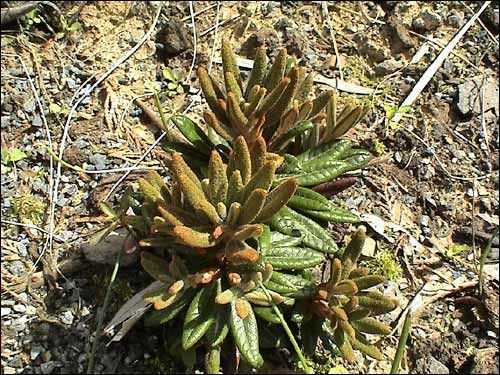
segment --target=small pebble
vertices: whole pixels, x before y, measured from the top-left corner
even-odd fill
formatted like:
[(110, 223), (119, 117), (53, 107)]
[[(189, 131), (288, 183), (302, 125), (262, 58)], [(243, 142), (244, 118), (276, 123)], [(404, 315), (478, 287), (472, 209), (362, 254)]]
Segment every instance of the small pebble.
[(50, 362), (42, 363), (40, 367), (42, 373), (45, 374), (51, 374), (54, 370), (56, 365), (54, 361), (48, 361)]
[(11, 309), (7, 307), (2, 307), (1, 310), (1, 314), (2, 318), (9, 315), (11, 313)]
[(62, 314), (61, 318), (61, 321), (65, 324), (70, 325), (73, 323), (74, 317), (71, 311), (66, 311)]
[(35, 315), (36, 313), (36, 308), (30, 305), (31, 306), (27, 306), (25, 312), (28, 315)]
[(41, 354), (44, 349), (42, 346), (38, 345), (35, 345), (31, 348), (30, 355), (31, 360), (34, 360)]
[(17, 304), (13, 306), (14, 311), (21, 313), (24, 313), (26, 310), (26, 306), (21, 304)]
[(486, 333), (488, 337), (496, 339), (497, 337), (496, 333), (493, 331), (490, 330), (486, 331)]

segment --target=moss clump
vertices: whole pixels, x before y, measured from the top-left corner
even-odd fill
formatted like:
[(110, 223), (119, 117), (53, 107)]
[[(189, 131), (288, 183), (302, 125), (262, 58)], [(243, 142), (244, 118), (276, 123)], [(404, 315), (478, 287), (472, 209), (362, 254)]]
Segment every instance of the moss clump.
[(458, 255), (468, 251), (469, 250), (469, 246), (465, 244), (455, 244), (455, 243), (449, 246), (449, 247), (446, 255), (449, 257), (457, 256)]
[(365, 267), (369, 269), (371, 274), (384, 276), (388, 280), (394, 281), (398, 279), (402, 276), (402, 269), (395, 258), (394, 254), (388, 250), (383, 250), (376, 255), (374, 259), (362, 261), (360, 264)]
[(41, 224), (43, 219), (43, 214), (46, 208), (46, 204), (38, 198), (30, 194), (27, 194), (13, 199), (13, 210), (21, 222), (28, 222), (37, 225)]

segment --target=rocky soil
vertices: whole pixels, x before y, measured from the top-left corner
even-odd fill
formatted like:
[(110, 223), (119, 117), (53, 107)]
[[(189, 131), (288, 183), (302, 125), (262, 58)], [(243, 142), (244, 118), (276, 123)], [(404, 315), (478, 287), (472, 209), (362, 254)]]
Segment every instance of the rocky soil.
[[(393, 1), (341, 2), (192, 2), (195, 23), (191, 21), (189, 2), (164, 2), (156, 25), (154, 20), (160, 2), (66, 2), (40, 4), (31, 12), (5, 25), (2, 2), (1, 71), (1, 197), (2, 232), (1, 255), (1, 373), (63, 374), (85, 372), (97, 322), (112, 269), (112, 254), (102, 256), (110, 264), (83, 256), (81, 247), (105, 222), (97, 204), (105, 199), (114, 203), (122, 190), (142, 173), (140, 169), (126, 175), (122, 168), (136, 166), (160, 169), (166, 153), (157, 147), (147, 152), (160, 133), (134, 99), (140, 97), (152, 109), (155, 105), (148, 88), (154, 85), (162, 87), (161, 100), (166, 116), (189, 108), (190, 117), (198, 119), (205, 104), (199, 97), (194, 67), (211, 63), (215, 71), (221, 36), (230, 37), (240, 58), (252, 58), (258, 45), (266, 45), (272, 56), (283, 46), (298, 58), (300, 64), (328, 78), (335, 78), (375, 91), (372, 95), (358, 97), (373, 101), (373, 110), (356, 130), (346, 134), (379, 156), (359, 177), (356, 184), (333, 199), (359, 213), (377, 241), (376, 252), (365, 259), (381, 263), (379, 254), (391, 254), (402, 272), (393, 272), (387, 290), (401, 299), (401, 309), (386, 319), (396, 328), (402, 311), (411, 302), (419, 306), (402, 365), (407, 373), (498, 373), (498, 238), (488, 256), (484, 297), (479, 297), (477, 285), (478, 257), (499, 221), (499, 60), (499, 5), (493, 1), (460, 41), (397, 125), (389, 120), (440, 51), (481, 6), (483, 2), (403, 2)], [(165, 373), (183, 369), (163, 352), (164, 330), (147, 330), (139, 324), (122, 340), (107, 346), (104, 338), (96, 356), (96, 373)], [(340, 365), (352, 372), (388, 373), (399, 336), (399, 330), (382, 342), (386, 360), (378, 362), (361, 359), (352, 367), (335, 358), (314, 357), (323, 372)], [(135, 267), (123, 265), (113, 286), (112, 300), (103, 322), (108, 322), (121, 305), (147, 282), (147, 277)], [(122, 56), (141, 41), (153, 24), (151, 36), (71, 111), (80, 96)], [(339, 240), (355, 228), (338, 224), (330, 229)], [(279, 370), (295, 368), (291, 356), (281, 352)], [(63, 149), (64, 164), (59, 165), (55, 156)], [(330, 87), (318, 84), (318, 92)], [(54, 238), (48, 238), (52, 222)], [(355, 94), (344, 92), (341, 100)], [(7, 2), (14, 8), (21, 2)]]

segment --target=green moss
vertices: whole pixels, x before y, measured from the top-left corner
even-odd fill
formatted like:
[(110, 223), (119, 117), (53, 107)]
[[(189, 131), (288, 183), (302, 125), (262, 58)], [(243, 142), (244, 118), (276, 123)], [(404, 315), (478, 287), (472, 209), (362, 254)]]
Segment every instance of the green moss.
[(361, 260), (360, 265), (368, 268), (372, 274), (384, 276), (389, 280), (393, 281), (399, 279), (402, 275), (402, 269), (395, 258), (393, 253), (388, 250), (383, 250), (376, 255), (374, 259), (362, 261)]
[(21, 222), (29, 222), (38, 225), (42, 223), (43, 216), (46, 206), (44, 202), (38, 198), (30, 194), (27, 194), (13, 199), (13, 210)]
[(375, 154), (380, 155), (384, 154), (386, 152), (386, 148), (384, 144), (377, 139), (376, 138), (373, 144), (373, 150)]
[(465, 244), (455, 244), (455, 243), (449, 246), (446, 256), (447, 255), (448, 257), (452, 257), (460, 254), (465, 252), (469, 250), (469, 246)]

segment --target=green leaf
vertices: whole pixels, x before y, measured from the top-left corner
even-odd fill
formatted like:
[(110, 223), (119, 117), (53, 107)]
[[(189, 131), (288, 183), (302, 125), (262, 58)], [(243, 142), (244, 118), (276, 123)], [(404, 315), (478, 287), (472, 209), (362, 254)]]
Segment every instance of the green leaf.
[(215, 287), (216, 283), (210, 283), (209, 285), (201, 288), (192, 301), (185, 316), (182, 338), (182, 347), (186, 350), (192, 347), (201, 339), (215, 319), (214, 301), (215, 295)]
[(17, 148), (13, 148), (9, 153), (9, 157), (10, 161), (15, 162), (23, 159), (27, 157), (27, 154)]
[(273, 143), (273, 150), (280, 150), (284, 148), (291, 140), (300, 135), (313, 128), (314, 124), (309, 121), (304, 121), (297, 124), (292, 128), (282, 135), (277, 138)]
[(275, 270), (290, 269), (303, 269), (311, 267), (321, 263), (324, 259), (323, 254), (312, 249), (301, 247), (274, 247), (274, 246), (266, 251), (264, 261), (271, 264)]
[(315, 289), (313, 283), (299, 276), (281, 273), (276, 271), (274, 271), (269, 281), (263, 284), (265, 287), (281, 294), (284, 296), (296, 298), (306, 298), (311, 297), (315, 294)]
[(118, 228), (120, 224), (119, 221), (115, 221), (110, 224), (104, 228), (98, 231), (93, 234), (92, 235), (89, 241), (89, 244), (93, 246), (97, 245), (100, 241), (117, 228)]
[(216, 306), (215, 309), (216, 310), (215, 317), (213, 324), (210, 326), (205, 335), (206, 338), (212, 348), (216, 347), (222, 344), (226, 337), (229, 331), (229, 310), (226, 306), (222, 305), (223, 306)]
[(99, 205), (100, 208), (102, 212), (106, 215), (108, 219), (118, 219), (118, 215), (117, 213), (108, 203), (104, 202), (100, 202)]
[(270, 247), (272, 234), (268, 225), (263, 225), (264, 230), (263, 231), (262, 235), (258, 238), (259, 244), (259, 249), (262, 255), (264, 255), (266, 250)]
[(171, 70), (167, 67), (166, 67), (162, 69), (162, 74), (164, 78), (168, 81), (173, 82), (177, 81), (176, 76), (172, 70)]
[(276, 214), (270, 220), (269, 225), (273, 228), (287, 235), (291, 235), (298, 231), (302, 236), (302, 243), (307, 246), (316, 250), (327, 253), (334, 253), (338, 252), (338, 248), (336, 244), (325, 229), (312, 220), (285, 206)]
[(195, 291), (194, 289), (187, 289), (178, 300), (168, 307), (164, 309), (160, 310), (154, 310), (149, 312), (144, 319), (144, 323), (146, 327), (156, 326), (167, 322), (176, 317), (191, 301)]
[(163, 282), (169, 284), (175, 281), (171, 274), (169, 272), (169, 263), (165, 260), (148, 252), (141, 252), (141, 264), (144, 269), (149, 275), (155, 279)]
[[(271, 234), (271, 245), (277, 247), (281, 247), (294, 246), (299, 244), (302, 242), (302, 238), (299, 234), (299, 236), (289, 236), (277, 231), (272, 231)], [(262, 254), (265, 255), (265, 253)]]
[(197, 150), (205, 154), (209, 154), (213, 147), (210, 140), (203, 130), (190, 119), (183, 115), (176, 115), (171, 118), (171, 120), (179, 130), (193, 145)]
[(254, 307), (254, 311), (257, 316), (266, 321), (273, 324), (279, 324), (281, 323), (280, 319), (275, 313), (272, 307)]
[(234, 300), (231, 304), (230, 323), (231, 332), (243, 359), (254, 368), (260, 368), (263, 364), (263, 359), (259, 351), (259, 339), (258, 328), (255, 316), (252, 307), (247, 301), (243, 300), (247, 305), (248, 315), (245, 319), (241, 319), (238, 315), (236, 309), (236, 303)]

